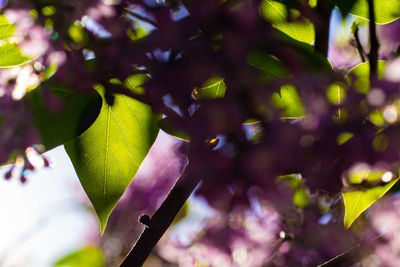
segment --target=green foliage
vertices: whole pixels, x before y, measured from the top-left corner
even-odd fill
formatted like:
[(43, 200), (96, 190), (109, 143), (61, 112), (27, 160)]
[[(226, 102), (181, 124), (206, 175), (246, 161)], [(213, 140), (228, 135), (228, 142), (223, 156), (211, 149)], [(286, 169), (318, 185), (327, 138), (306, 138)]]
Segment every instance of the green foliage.
[[(357, 92), (361, 93), (366, 94), (369, 92), (370, 88), (370, 73), (369, 62), (364, 62), (354, 67), (350, 70), (346, 76), (346, 80), (353, 85)], [(382, 60), (379, 60), (377, 65), (378, 77), (381, 78), (383, 77), (386, 65), (386, 62)]]
[(352, 190), (348, 190), (347, 192), (343, 192), (343, 196), (345, 208), (345, 213), (344, 224), (346, 228), (349, 228), (352, 224), (360, 215), (363, 212), (369, 207), (376, 201), (382, 197), (386, 192), (390, 190), (399, 179), (399, 178), (393, 180), (386, 184), (369, 188), (364, 188)]
[(16, 26), (13, 24), (9, 23), (5, 16), (4, 15), (0, 15), (0, 40), (6, 39), (7, 38), (12, 37), (16, 29)]
[(315, 32), (313, 24), (309, 20), (302, 16), (301, 16), (299, 11), (294, 9), (289, 9), (282, 3), (277, 1), (269, 0), (263, 0), (260, 7), (262, 16), (273, 25), (273, 27), (286, 34), (292, 38), (296, 40), (310, 44), (314, 43), (315, 36)]
[(214, 77), (209, 79), (205, 82), (201, 88), (197, 88), (193, 91), (193, 95), (195, 99), (209, 98), (211, 99), (224, 97), (226, 92), (226, 86), (222, 78), (220, 77)]
[(93, 246), (88, 246), (73, 252), (65, 256), (54, 263), (52, 267), (103, 267), (106, 265), (106, 261), (105, 256), (101, 249)]
[(301, 176), (302, 175), (296, 174), (289, 174), (291, 175), (286, 175), (278, 177), (277, 179), (278, 181), (286, 183), (292, 190), (293, 188), (293, 193), (292, 200), (293, 204), (300, 208), (304, 208), (308, 203), (309, 199), (309, 195), (304, 185), (304, 181)]
[(60, 85), (45, 83), (50, 86), (51, 92), (46, 93), (54, 94), (53, 96), (56, 100), (51, 101), (59, 101), (60, 110), (55, 112), (48, 109), (45, 103), (42, 87), (36, 89), (31, 91), (27, 94), (26, 98), (31, 109), (34, 122), (36, 127), (40, 133), (42, 142), (47, 150), (68, 142), (75, 138), (85, 131), (95, 120), (100, 112), (101, 104), (101, 97), (95, 92), (92, 94), (71, 90), (67, 85)]
[(283, 63), (278, 59), (266, 53), (259, 51), (253, 51), (248, 54), (246, 59), (247, 63), (248, 64), (256, 68), (262, 70), (267, 76), (268, 74), (268, 78), (273, 77), (286, 77), (290, 76), (290, 72), (289, 71)]
[(101, 232), (104, 232), (108, 217), (122, 195), (131, 182), (137, 171), (141, 163), (147, 154), (157, 135), (158, 131), (156, 124), (156, 118), (152, 113), (150, 107), (138, 101), (119, 94), (115, 95), (114, 104), (111, 106), (107, 103), (102, 86), (98, 86), (97, 89), (103, 98), (103, 103), (100, 114), (91, 127), (80, 136), (69, 143), (65, 144), (65, 148), (72, 162), (83, 187), (95, 209), (101, 226)]
[[(386, 24), (391, 22), (400, 18), (400, 1), (396, 0), (374, 0), (375, 18), (375, 22), (379, 24)], [(364, 19), (369, 19), (368, 10), (368, 5), (367, 0), (357, 0), (350, 12), (352, 15), (358, 16)]]
[(145, 74), (136, 74), (128, 77), (125, 81), (124, 86), (129, 89), (133, 92), (137, 94), (142, 94), (144, 93), (144, 89), (142, 86), (145, 81), (149, 78), (149, 76)]
[(336, 0), (335, 3), (341, 13), (343, 18), (347, 17), (346, 16), (350, 11), (353, 7), (357, 1), (358, 0)]
[(293, 118), (299, 118), (304, 116), (304, 108), (299, 95), (296, 89), (293, 85), (287, 84), (289, 85), (283, 85), (280, 89), (280, 93), (274, 93), (272, 96), (272, 101), (274, 105), (278, 107), (283, 109), (282, 118), (292, 119)]
[(162, 118), (157, 122), (157, 126), (162, 130), (167, 133), (179, 139), (186, 141), (190, 141), (190, 137), (184, 132), (177, 129), (172, 125), (171, 121), (167, 118)]
[(308, 204), (309, 198), (308, 194), (305, 188), (301, 187), (301, 188), (296, 189), (293, 194), (292, 200), (295, 205), (300, 208), (304, 208)]
[(7, 68), (24, 64), (25, 63), (32, 60), (32, 58), (22, 54), (22, 53), (16, 44), (8, 42), (3, 42), (5, 43), (0, 44), (0, 68)]
[(340, 105), (345, 97), (346, 92), (345, 91), (345, 85), (339, 82), (335, 82), (329, 86), (326, 92), (326, 96), (329, 102), (335, 105)]

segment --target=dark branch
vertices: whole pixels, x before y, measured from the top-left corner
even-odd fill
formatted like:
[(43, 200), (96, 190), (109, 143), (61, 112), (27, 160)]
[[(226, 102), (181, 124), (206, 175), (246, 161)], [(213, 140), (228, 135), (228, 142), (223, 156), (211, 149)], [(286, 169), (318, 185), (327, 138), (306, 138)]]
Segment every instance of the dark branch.
[(378, 54), (379, 44), (376, 33), (375, 15), (374, 8), (374, 1), (372, 0), (368, 0), (369, 14), (369, 27), (370, 49), (369, 57), (370, 65), (370, 78), (371, 82), (376, 79), (377, 79), (377, 68)]
[(200, 183), (200, 178), (189, 176), (193, 176), (189, 172), (190, 167), (187, 167), (165, 200), (160, 207), (151, 218), (141, 216), (141, 222), (144, 222), (146, 226), (140, 237), (129, 254), (120, 266), (123, 267), (137, 267), (142, 266), (145, 261), (152, 251), (162, 236), (171, 224), (179, 211), (196, 187)]
[(326, 56), (328, 55), (329, 36), (330, 22), (330, 18), (331, 12), (334, 6), (332, 5), (331, 1), (325, 1), (318, 1), (316, 8), (316, 13), (317, 17), (315, 22), (314, 20), (315, 30), (315, 51), (316, 51)]

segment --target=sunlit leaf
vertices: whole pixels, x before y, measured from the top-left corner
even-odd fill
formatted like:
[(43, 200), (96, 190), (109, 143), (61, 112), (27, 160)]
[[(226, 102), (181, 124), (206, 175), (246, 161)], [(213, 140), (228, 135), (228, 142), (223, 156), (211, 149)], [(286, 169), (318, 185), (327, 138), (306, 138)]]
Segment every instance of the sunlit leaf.
[(0, 39), (5, 39), (11, 37), (12, 37), (16, 29), (16, 27), (15, 25), (10, 23), (4, 15), (0, 15)]
[(307, 206), (309, 198), (308, 194), (305, 188), (301, 187), (301, 188), (296, 189), (293, 194), (292, 200), (295, 205), (300, 208), (305, 208), (303, 207)]
[(123, 95), (116, 94), (112, 107), (108, 104), (104, 97), (104, 93), (101, 86), (96, 87), (103, 98), (103, 104), (99, 116), (90, 128), (77, 138), (65, 145), (65, 148), (72, 162), (83, 187), (95, 209), (101, 226), (101, 232), (104, 232), (108, 217), (122, 195), (131, 182), (143, 160), (147, 154), (157, 135), (158, 131), (156, 124), (156, 118), (152, 113), (150, 107), (136, 100)]
[(195, 88), (193, 92), (193, 96), (197, 99), (208, 98), (212, 99), (217, 98), (221, 98), (225, 96), (226, 90), (226, 86), (222, 78), (220, 77), (213, 77), (206, 81), (201, 88)]
[[(89, 94), (70, 89), (68, 86), (56, 84), (46, 84), (52, 91), (47, 94), (53, 94), (54, 99), (50, 99), (46, 100), (41, 87), (28, 93), (26, 99), (31, 109), (34, 123), (40, 134), (42, 142), (47, 150), (68, 142), (75, 138), (85, 131), (95, 120), (100, 112), (101, 104), (101, 97), (95, 92)], [(50, 110), (46, 105), (47, 101), (58, 102), (60, 109), (56, 111)]]
[(272, 96), (272, 102), (278, 107), (283, 109), (282, 118), (299, 118), (304, 116), (304, 108), (299, 95), (296, 89), (293, 85), (287, 84), (289, 85), (283, 85), (280, 89), (280, 93), (274, 93)]
[(381, 186), (376, 186), (372, 188), (368, 189), (369, 188), (345, 192), (343, 192), (343, 196), (345, 208), (345, 213), (344, 224), (346, 228), (349, 228), (352, 224), (359, 216), (363, 212), (369, 207), (376, 201), (382, 197), (399, 179), (398, 178), (386, 184)]
[(142, 86), (145, 81), (149, 78), (149, 76), (145, 74), (136, 74), (129, 76), (125, 81), (124, 86), (132, 91), (137, 94), (142, 94), (144, 93), (144, 89)]
[(32, 60), (33, 59), (23, 54), (20, 50), (17, 45), (9, 42), (5, 42), (1, 44), (0, 45), (0, 68), (6, 68), (21, 65), (27, 62)]
[[(370, 73), (369, 62), (365, 62), (356, 66), (350, 70), (346, 76), (346, 78), (354, 87), (359, 93), (363, 93), (365, 94), (369, 92), (370, 88)], [(380, 60), (379, 59), (377, 67), (378, 77), (381, 78), (383, 77), (386, 65), (386, 61)]]
[[(374, 0), (375, 18), (375, 22), (379, 24), (384, 24), (389, 23), (400, 18), (400, 1), (396, 0)], [(350, 12), (352, 14), (360, 17), (364, 19), (369, 19), (368, 6), (368, 0), (357, 0)]]
[(345, 91), (345, 85), (339, 82), (335, 82), (329, 86), (326, 92), (326, 96), (329, 102), (335, 105), (340, 105), (345, 97), (346, 92)]
[(261, 70), (269, 75), (273, 77), (288, 77), (290, 74), (290, 72), (280, 60), (266, 53), (259, 51), (253, 51), (248, 54), (246, 59), (247, 63), (248, 64)]
[(277, 1), (269, 0), (263, 0), (260, 7), (262, 16), (268, 21), (272, 24), (272, 26), (293, 38), (293, 39), (310, 44), (314, 43), (315, 36), (315, 32), (313, 24), (309, 20), (305, 18), (300, 15), (299, 11), (291, 9), (289, 10), (292, 21), (288, 21), (289, 18), (286, 6), (282, 3)]
[(106, 265), (106, 261), (105, 256), (102, 250), (96, 247), (92, 246), (87, 247), (83, 248), (69, 254), (60, 259), (53, 264), (54, 267), (103, 267)]

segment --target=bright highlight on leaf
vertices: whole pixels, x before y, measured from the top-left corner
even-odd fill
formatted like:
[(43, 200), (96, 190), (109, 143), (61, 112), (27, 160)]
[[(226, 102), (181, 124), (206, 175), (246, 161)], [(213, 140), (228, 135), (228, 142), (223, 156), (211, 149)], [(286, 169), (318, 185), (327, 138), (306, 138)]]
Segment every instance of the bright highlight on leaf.
[[(315, 32), (313, 24), (307, 19), (301, 16), (298, 10), (290, 9), (288, 14), (286, 6), (282, 3), (277, 1), (269, 0), (263, 0), (260, 7), (262, 16), (268, 21), (271, 22), (272, 26), (294, 39), (305, 43), (312, 44), (315, 38)], [(289, 22), (288, 19), (293, 20)]]
[[(396, 0), (374, 0), (375, 18), (375, 22), (379, 24), (386, 24), (400, 18), (400, 1)], [(357, 0), (350, 12), (352, 14), (360, 17), (365, 19), (369, 19), (368, 10), (368, 0)]]
[(65, 148), (73, 164), (83, 187), (95, 209), (101, 226), (101, 232), (103, 233), (109, 216), (111, 212), (124, 192), (131, 182), (144, 158), (147, 154), (157, 135), (158, 131), (156, 124), (156, 118), (152, 113), (150, 107), (138, 101), (123, 95), (116, 95), (112, 106), (108, 105), (104, 97), (104, 93), (103, 89), (100, 85), (97, 89), (103, 98), (103, 104), (99, 116), (90, 128), (77, 138), (65, 145)]
[(381, 186), (377, 186), (370, 188), (360, 189), (352, 191), (343, 192), (343, 196), (345, 208), (345, 213), (344, 224), (346, 228), (349, 228), (352, 224), (360, 215), (363, 212), (368, 208), (376, 201), (382, 197), (386, 192), (390, 190), (399, 179), (399, 178), (391, 181)]

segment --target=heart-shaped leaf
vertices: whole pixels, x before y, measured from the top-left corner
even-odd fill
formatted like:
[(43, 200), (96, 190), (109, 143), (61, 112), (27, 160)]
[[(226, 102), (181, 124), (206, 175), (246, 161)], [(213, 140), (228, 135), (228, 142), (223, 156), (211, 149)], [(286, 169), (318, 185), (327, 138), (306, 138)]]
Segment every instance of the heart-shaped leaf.
[(114, 96), (114, 100), (112, 106), (105, 100), (103, 88), (99, 86), (97, 89), (103, 98), (103, 104), (99, 116), (90, 128), (77, 138), (70, 142), (65, 144), (65, 148), (72, 162), (83, 187), (95, 209), (101, 226), (101, 232), (103, 233), (109, 216), (111, 212), (124, 192), (131, 182), (144, 158), (147, 154), (157, 135), (158, 131), (156, 124), (156, 118), (151, 111), (149, 106), (127, 96), (118, 94)]

